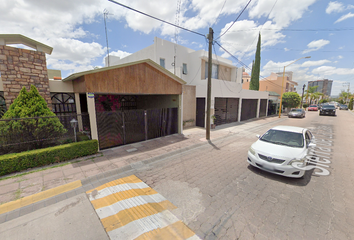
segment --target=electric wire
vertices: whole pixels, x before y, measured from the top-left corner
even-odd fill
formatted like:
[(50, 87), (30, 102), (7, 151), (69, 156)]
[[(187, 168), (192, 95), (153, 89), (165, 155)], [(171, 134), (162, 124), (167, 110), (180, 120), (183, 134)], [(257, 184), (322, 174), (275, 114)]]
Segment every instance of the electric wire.
[(201, 33), (181, 27), (177, 25), (166, 21), (153, 16), (145, 13), (138, 10), (125, 5), (116, 1), (112, 0), (107, 0), (109, 1), (116, 4), (126, 8), (130, 10), (134, 11), (143, 15), (154, 19), (170, 25), (184, 30), (187, 31), (191, 32), (198, 35), (205, 37), (205, 35)]
[[(216, 41), (215, 42), (216, 44), (226, 52), (233, 58), (236, 60), (242, 65), (249, 70), (253, 70), (245, 64), (236, 57), (223, 47)], [(277, 84), (272, 82), (265, 77), (261, 75), (260, 74), (261, 80), (263, 80), (267, 81), (271, 84), (274, 84), (272, 85), (278, 87), (282, 88), (280, 87), (283, 87)]]
[(212, 25), (211, 27), (213, 28), (213, 27), (219, 18), (225, 5), (227, 0), (225, 0), (223, 5), (216, 19), (215, 20), (215, 21)]
[(215, 40), (219, 39), (221, 37), (228, 32), (228, 31), (237, 21), (242, 14), (246, 9), (251, 2), (253, 0), (249, 0), (249, 2), (247, 4), (238, 16), (234, 21), (225, 32), (219, 35), (220, 36), (215, 39)]

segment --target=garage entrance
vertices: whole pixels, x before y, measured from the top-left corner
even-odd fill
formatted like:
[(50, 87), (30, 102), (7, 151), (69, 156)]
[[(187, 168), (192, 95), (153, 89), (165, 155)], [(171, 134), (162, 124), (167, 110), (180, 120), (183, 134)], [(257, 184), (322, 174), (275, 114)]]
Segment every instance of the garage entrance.
[(220, 125), (228, 123), (237, 122), (238, 120), (238, 113), (239, 99), (237, 98), (215, 98), (215, 106), (214, 104), (215, 112), (215, 118), (216, 116), (215, 123), (216, 125)]

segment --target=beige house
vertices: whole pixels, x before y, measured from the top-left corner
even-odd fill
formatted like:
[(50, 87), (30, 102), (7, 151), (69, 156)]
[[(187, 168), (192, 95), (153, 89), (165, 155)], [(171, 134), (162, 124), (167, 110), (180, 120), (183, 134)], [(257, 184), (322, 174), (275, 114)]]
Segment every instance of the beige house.
[[(100, 149), (132, 143), (177, 133), (182, 133), (183, 123), (183, 103), (182, 94), (186, 94), (186, 105), (191, 97), (195, 103), (195, 87), (183, 87), (186, 82), (150, 59), (149, 59), (76, 73), (62, 79), (60, 70), (48, 70), (46, 64), (46, 54), (51, 54), (52, 48), (36, 41), (18, 34), (1, 34), (0, 39), (0, 102), (6, 110), (19, 94), (22, 87), (29, 89), (32, 83), (37, 88), (41, 96), (46, 100), (48, 105), (59, 118), (66, 129), (72, 131), (70, 121), (74, 119), (78, 122), (78, 130), (87, 132), (93, 140), (98, 138)], [(9, 46), (6, 44), (22, 44), (34, 49), (32, 50), (23, 49)]]
[[(270, 76), (260, 80), (259, 83), (259, 91), (275, 92), (276, 93), (280, 95), (282, 94), (280, 93), (291, 92), (295, 92), (296, 90), (296, 86), (298, 86), (297, 82), (292, 81), (292, 78), (293, 72), (285, 72), (285, 75), (283, 79), (283, 73), (281, 72), (279, 73), (271, 73), (271, 75)], [(246, 73), (244, 71), (244, 76), (243, 78), (244, 80), (242, 85), (243, 89), (249, 89), (250, 76)], [(283, 89), (282, 91), (282, 87), (283, 85)]]

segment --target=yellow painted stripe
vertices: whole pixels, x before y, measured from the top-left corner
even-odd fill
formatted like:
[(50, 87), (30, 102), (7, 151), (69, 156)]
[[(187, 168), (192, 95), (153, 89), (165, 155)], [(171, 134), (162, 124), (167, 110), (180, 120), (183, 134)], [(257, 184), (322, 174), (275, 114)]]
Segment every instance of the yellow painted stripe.
[(10, 202), (0, 205), (0, 214), (2, 214), (22, 207), (27, 206), (33, 203), (46, 199), (77, 188), (82, 186), (82, 184), (80, 180), (78, 180), (73, 182), (51, 189), (29, 196)]
[(142, 182), (141, 180), (134, 175), (132, 175), (130, 176), (118, 179), (113, 181), (100, 186), (94, 189), (88, 191), (85, 193), (90, 193), (95, 190), (99, 191), (110, 186), (113, 186), (121, 184), (130, 183), (135, 183)]
[(149, 203), (123, 210), (116, 214), (103, 219), (101, 219), (101, 221), (106, 231), (108, 232), (123, 226), (133, 221), (149, 216), (156, 214), (165, 210), (175, 209), (176, 208), (172, 203), (167, 200), (159, 203)]
[(161, 240), (166, 239), (172, 239), (176, 240), (181, 239), (187, 239), (196, 234), (181, 221), (179, 221), (160, 229), (156, 229), (149, 232), (143, 234), (136, 238), (134, 239), (137, 240), (153, 240), (157, 239)]
[(122, 200), (123, 200), (135, 197), (142, 195), (150, 195), (157, 194), (157, 192), (151, 188), (149, 186), (148, 188), (140, 189), (132, 189), (112, 194), (102, 198), (93, 200), (91, 202), (94, 208), (97, 209), (104, 207), (110, 206), (111, 205)]

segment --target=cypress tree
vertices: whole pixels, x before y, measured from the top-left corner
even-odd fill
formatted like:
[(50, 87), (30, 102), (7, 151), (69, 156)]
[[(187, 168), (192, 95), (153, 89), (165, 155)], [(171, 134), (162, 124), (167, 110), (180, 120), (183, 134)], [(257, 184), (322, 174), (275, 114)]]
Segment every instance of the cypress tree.
[[(24, 86), (17, 97), (3, 116), (2, 119), (13, 119), (20, 118), (24, 120), (20, 120), (0, 121), (0, 135), (2, 140), (11, 145), (26, 142), (19, 148), (24, 149), (43, 148), (43, 140), (54, 139), (59, 137), (67, 131), (53, 112), (49, 109), (45, 100), (39, 93), (35, 86), (31, 85), (29, 93)], [(48, 118), (36, 118), (38, 117), (50, 117)]]
[(260, 54), (261, 36), (259, 32), (258, 44), (257, 42), (257, 48), (255, 56), (255, 60), (254, 63), (252, 67), (251, 79), (249, 87), (249, 90), (254, 90), (258, 91), (259, 89), (259, 84), (260, 66), (260, 58), (261, 60)]

